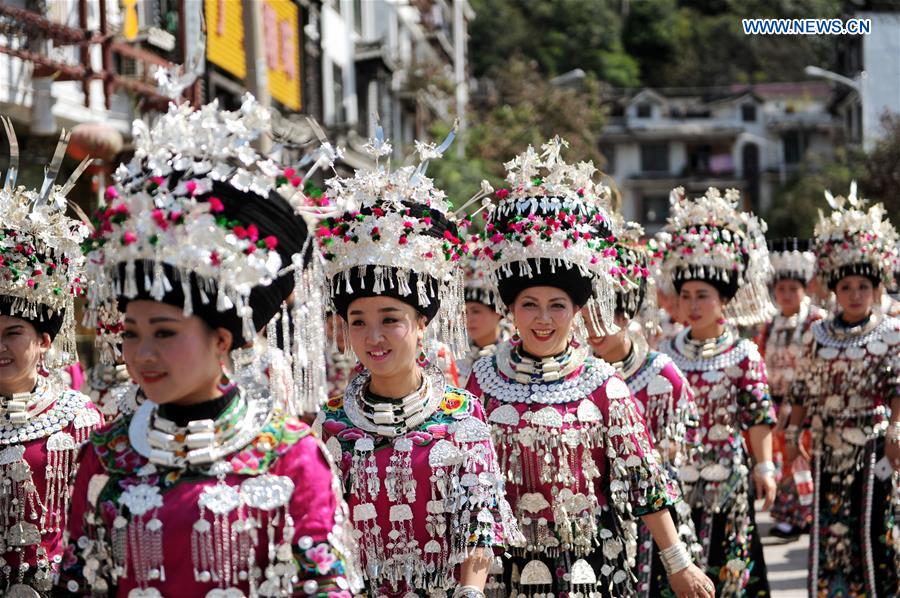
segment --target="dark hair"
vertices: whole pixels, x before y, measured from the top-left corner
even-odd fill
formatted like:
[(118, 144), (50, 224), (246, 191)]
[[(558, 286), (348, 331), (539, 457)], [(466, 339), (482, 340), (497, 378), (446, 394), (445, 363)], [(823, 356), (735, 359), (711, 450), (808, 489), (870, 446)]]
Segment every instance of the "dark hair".
[[(214, 196), (222, 202), (223, 210), (216, 216), (242, 223), (246, 226), (254, 223), (258, 229), (260, 238), (272, 235), (278, 239), (276, 250), (281, 257), (282, 267), (290, 266), (293, 254), (300, 253), (308, 236), (308, 231), (305, 222), (277, 192), (271, 191), (266, 199), (251, 192), (243, 192), (226, 183), (216, 181), (210, 192), (198, 197), (198, 201), (207, 201)], [(193, 313), (205, 320), (213, 329), (221, 327), (229, 330), (233, 335), (232, 349), (240, 347), (253, 339), (244, 338), (242, 320), (235, 308), (220, 312), (216, 307), (216, 290), (208, 283), (190, 272), (189, 283)], [(259, 331), (278, 312), (283, 302), (294, 289), (294, 272), (288, 272), (277, 278), (268, 285), (253, 287), (248, 300), (253, 312), (253, 329)], [(135, 261), (135, 278), (138, 294), (130, 299), (156, 300), (147, 286), (152, 277), (153, 261)], [(172, 283), (172, 288), (159, 301), (180, 307), (184, 306), (185, 296), (173, 265), (162, 263), (162, 270)], [(125, 312), (129, 299), (121, 294), (118, 298), (120, 311)], [(125, 262), (118, 265), (120, 279), (124, 279)], [(304, 256), (306, 262), (312, 251), (311, 243)], [(207, 302), (202, 301), (205, 293)]]
[(25, 317), (17, 310), (12, 309), (18, 299), (10, 296), (0, 296), (0, 315), (17, 318), (27, 322), (32, 325), (39, 334), (47, 333), (53, 341), (61, 329), (65, 314), (65, 310), (60, 309), (56, 311), (42, 305), (38, 307), (38, 313), (36, 317), (32, 318)]
[(576, 306), (583, 307), (589, 300), (593, 292), (592, 277), (583, 274), (577, 266), (565, 263), (554, 265), (553, 260), (545, 258), (529, 258), (527, 262), (532, 271), (532, 275), (528, 276), (512, 274), (504, 276), (501, 270), (497, 273), (500, 278), (498, 285), (498, 290), (501, 298), (505, 305), (510, 308), (520, 293), (526, 289), (538, 286), (548, 286), (560, 289), (565, 292)]
[(882, 282), (880, 269), (868, 263), (860, 263), (841, 266), (829, 274), (827, 281), (829, 290), (834, 291), (841, 280), (849, 276), (861, 276), (867, 278), (872, 282), (873, 288), (878, 288)]
[[(330, 280), (332, 302), (337, 313), (346, 320), (348, 307), (354, 300), (367, 297), (384, 296), (393, 298), (412, 306), (430, 322), (437, 314), (440, 307), (439, 282), (430, 276), (409, 272), (408, 286), (411, 291), (408, 295), (402, 295), (396, 281), (398, 269), (386, 266), (362, 265), (353, 269), (351, 276), (352, 291), (347, 291), (341, 273)], [(426, 217), (431, 218), (431, 226), (420, 234), (440, 239), (444, 238), (445, 231), (458, 237), (458, 227), (440, 211), (429, 209), (423, 205), (402, 202), (408, 216), (420, 219)], [(376, 280), (376, 271), (379, 267), (385, 279), (384, 287), (379, 293), (374, 292)], [(428, 303), (420, 302), (417, 287), (420, 279), (425, 286)], [(362, 215), (373, 215), (373, 210), (385, 204), (377, 204), (360, 210)]]

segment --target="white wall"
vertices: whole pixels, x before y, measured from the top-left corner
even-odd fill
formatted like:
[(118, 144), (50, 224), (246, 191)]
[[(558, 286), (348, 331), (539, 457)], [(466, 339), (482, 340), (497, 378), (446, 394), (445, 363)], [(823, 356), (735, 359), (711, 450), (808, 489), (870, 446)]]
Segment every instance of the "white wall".
[[(337, 110), (333, 91), (334, 81), (334, 65), (340, 66), (342, 73), (344, 113), (349, 124), (357, 122), (357, 109), (354, 60), (353, 23), (343, 17), (348, 14), (347, 19), (352, 19), (352, 6), (344, 5), (340, 14), (333, 8), (332, 3), (325, 3), (322, 8), (322, 73), (324, 121), (328, 124), (334, 124)], [(342, 0), (331, 0), (336, 3)]]
[[(81, 81), (55, 81), (50, 86), (52, 112), (56, 127), (69, 127), (81, 122), (104, 122), (116, 128), (126, 135), (130, 133), (133, 115), (132, 103), (124, 92), (112, 97), (110, 110), (106, 110), (102, 80), (90, 81), (90, 91), (87, 106)], [(34, 98), (31, 74), (33, 69), (31, 63), (0, 53), (0, 108), (19, 122), (31, 122), (30, 111)], [(46, 16), (53, 21), (73, 27), (79, 27), (77, 0), (55, 0), (50, 6)], [(78, 64), (81, 58), (79, 49), (75, 46), (60, 46), (52, 48), (52, 56), (57, 60), (72, 64)], [(99, 29), (99, 1), (88, 0), (88, 28)], [(102, 68), (102, 51), (98, 44), (90, 48), (89, 57), (91, 69), (98, 70)], [(107, 12), (111, 27), (118, 23), (119, 9), (117, 2), (107, 2)], [(3, 0), (13, 6), (23, 8), (25, 3), (21, 0)], [(9, 39), (0, 34), (0, 44), (10, 44)]]
[(863, 83), (863, 135), (864, 145), (868, 150), (883, 133), (881, 128), (880, 119), (885, 110), (900, 114), (900, 13), (859, 13), (858, 17), (871, 19), (871, 33), (863, 37), (863, 62), (866, 73)]

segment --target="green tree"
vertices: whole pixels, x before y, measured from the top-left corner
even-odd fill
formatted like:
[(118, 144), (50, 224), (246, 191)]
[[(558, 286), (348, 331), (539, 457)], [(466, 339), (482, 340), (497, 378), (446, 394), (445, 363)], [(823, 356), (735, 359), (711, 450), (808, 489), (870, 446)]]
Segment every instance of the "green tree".
[(897, 192), (900, 187), (900, 115), (886, 115), (881, 119), (885, 134), (868, 154), (854, 147), (838, 147), (833, 158), (828, 159), (818, 156), (808, 158), (794, 177), (785, 185), (776, 190), (772, 207), (765, 216), (769, 226), (769, 238), (785, 236), (811, 236), (820, 209), (826, 213), (829, 209), (823, 195), (824, 190), (829, 190), (836, 195), (847, 194), (851, 181), (857, 180), (860, 195), (873, 203), (883, 203), (893, 223), (900, 224), (900, 197)]
[(622, 40), (622, 24), (621, 7), (619, 1), (555, 0), (470, 0), (477, 16), (470, 28), (470, 50), (474, 74), (481, 77), (517, 55), (537, 61), (541, 72), (553, 76), (578, 68), (594, 75), (601, 80), (617, 86), (636, 86), (639, 82), (639, 64), (625, 52)]
[(540, 71), (553, 77), (578, 67), (615, 87), (635, 87), (641, 85), (678, 87), (724, 85), (739, 82), (787, 81), (803, 79), (803, 68), (808, 64), (831, 65), (836, 41), (833, 36), (750, 36), (744, 34), (740, 19), (759, 17), (784, 18), (829, 18), (842, 16), (845, 0), (470, 0), (477, 16), (471, 26), (470, 53), (475, 76), (482, 76), (517, 55), (537, 61)]
[(829, 208), (824, 198), (824, 191), (829, 190), (836, 195), (846, 194), (852, 180), (858, 178), (864, 167), (864, 155), (857, 150), (842, 148), (838, 148), (833, 159), (826, 159), (816, 156), (807, 159), (792, 179), (776, 190), (771, 207), (764, 216), (768, 226), (767, 236), (771, 238), (792, 237), (811, 237), (818, 218), (818, 211), (828, 212)]
[(871, 198), (884, 204), (896, 226), (900, 226), (900, 180), (900, 115), (887, 113), (882, 116), (881, 123), (884, 135), (876, 144), (865, 160), (864, 190), (869, 193)]
[[(441, 160), (434, 161), (429, 167), (429, 174), (440, 188), (444, 189), (457, 206), (477, 192), (482, 179), (487, 179), (495, 188), (503, 184), (505, 173), (504, 164), (531, 144), (536, 147), (555, 135), (563, 137), (571, 144), (565, 155), (568, 161), (593, 161), (598, 168), (603, 168), (603, 157), (598, 148), (598, 138), (606, 120), (596, 80), (588, 76), (583, 89), (559, 88), (549, 83), (539, 70), (535, 61), (512, 59), (502, 68), (494, 69), (482, 87), (488, 89), (474, 98), (468, 114), (468, 128), (465, 134), (465, 158), (459, 159), (451, 148)], [(432, 131), (434, 138), (441, 138), (448, 130), (442, 124)]]

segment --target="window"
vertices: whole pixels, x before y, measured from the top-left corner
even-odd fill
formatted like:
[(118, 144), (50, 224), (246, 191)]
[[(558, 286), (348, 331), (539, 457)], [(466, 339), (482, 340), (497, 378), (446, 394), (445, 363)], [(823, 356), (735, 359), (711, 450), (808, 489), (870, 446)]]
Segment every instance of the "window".
[(652, 108), (651, 104), (646, 103), (642, 103), (637, 105), (637, 118), (652, 118)]
[(755, 122), (757, 118), (756, 113), (756, 104), (745, 104), (741, 106), (741, 114), (743, 122)]
[(653, 172), (658, 173), (669, 172), (669, 158), (668, 143), (647, 143), (641, 144), (641, 170), (644, 172)]
[(616, 156), (615, 145), (609, 144), (601, 144), (599, 148), (605, 160), (605, 164), (602, 170), (606, 173), (611, 174), (615, 172), (616, 164), (615, 158)]
[(785, 164), (791, 165), (798, 164), (802, 159), (808, 146), (808, 137), (803, 131), (795, 130), (785, 132), (782, 139), (783, 140), (784, 158)]
[(362, 0), (353, 0), (353, 23), (355, 32), (359, 35), (363, 35), (363, 13)]
[(664, 224), (669, 214), (669, 195), (661, 194), (659, 195), (647, 195), (642, 197), (641, 202), (641, 219), (644, 224), (652, 225), (655, 224)]
[(344, 100), (343, 81), (343, 73), (341, 67), (336, 64), (332, 64), (333, 94), (333, 123), (344, 123), (346, 119)]

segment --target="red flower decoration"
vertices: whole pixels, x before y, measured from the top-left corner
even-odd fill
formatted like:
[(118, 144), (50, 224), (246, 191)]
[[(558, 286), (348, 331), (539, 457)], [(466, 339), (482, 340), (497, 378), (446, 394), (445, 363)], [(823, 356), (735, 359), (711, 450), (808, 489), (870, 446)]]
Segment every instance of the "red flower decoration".
[(163, 230), (167, 230), (169, 225), (164, 214), (163, 210), (156, 208), (151, 212), (151, 216), (158, 226)]
[(224, 206), (222, 201), (218, 198), (214, 197), (210, 197), (208, 201), (209, 207), (210, 212), (214, 213), (218, 213), (224, 211)]

